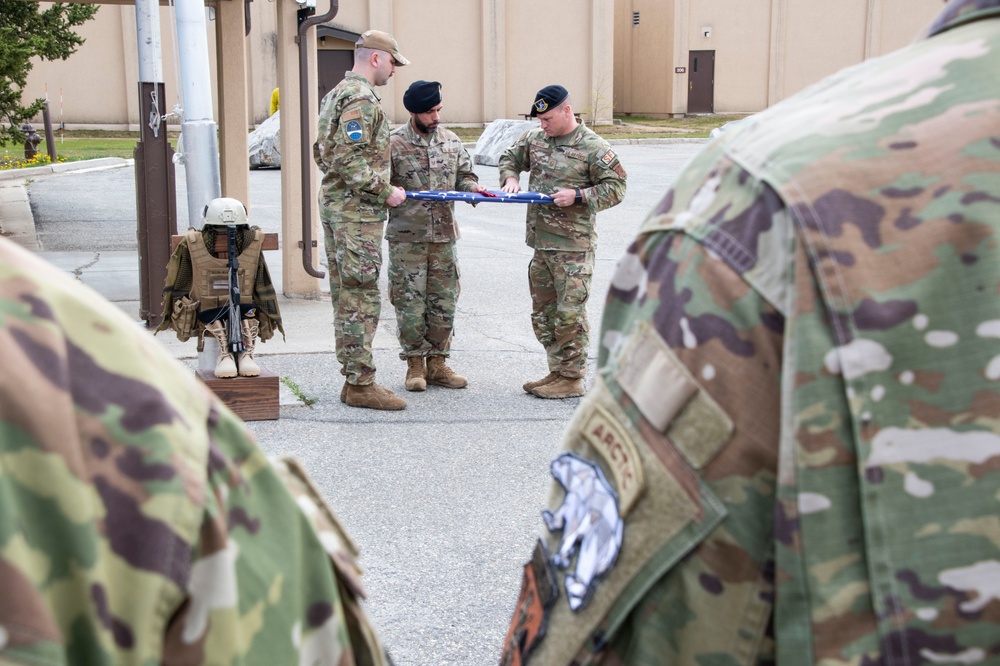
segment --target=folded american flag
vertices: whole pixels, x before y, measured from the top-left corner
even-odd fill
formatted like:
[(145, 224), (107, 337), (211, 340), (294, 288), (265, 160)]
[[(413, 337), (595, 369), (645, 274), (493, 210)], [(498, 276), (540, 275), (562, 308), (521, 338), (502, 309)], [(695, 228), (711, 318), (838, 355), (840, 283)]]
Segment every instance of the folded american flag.
[(406, 191), (407, 199), (442, 201), (463, 201), (471, 203), (489, 202), (504, 203), (518, 203), (549, 204), (553, 203), (552, 197), (536, 192), (530, 192), (524, 191), (513, 194), (491, 190), (484, 193), (477, 193), (458, 191)]

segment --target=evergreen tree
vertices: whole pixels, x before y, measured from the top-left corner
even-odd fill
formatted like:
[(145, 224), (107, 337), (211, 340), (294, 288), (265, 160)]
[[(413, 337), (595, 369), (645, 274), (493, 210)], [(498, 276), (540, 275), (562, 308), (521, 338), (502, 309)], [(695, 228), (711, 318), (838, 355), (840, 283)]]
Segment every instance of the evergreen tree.
[(23, 143), (24, 136), (19, 127), (42, 110), (44, 99), (26, 100), (21, 99), (27, 76), (33, 65), (31, 58), (37, 57), (43, 60), (67, 59), (85, 40), (72, 30), (94, 16), (98, 9), (98, 5), (57, 3), (44, 8), (38, 2), (29, 0), (0, 0), (0, 143), (7, 142)]

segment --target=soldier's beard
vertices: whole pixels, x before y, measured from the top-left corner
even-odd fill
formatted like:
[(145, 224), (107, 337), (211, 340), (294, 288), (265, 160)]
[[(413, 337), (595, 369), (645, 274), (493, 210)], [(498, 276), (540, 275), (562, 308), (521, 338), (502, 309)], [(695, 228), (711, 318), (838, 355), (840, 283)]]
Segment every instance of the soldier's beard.
[(416, 128), (420, 133), (424, 134), (428, 134), (434, 132), (437, 128), (440, 122), (435, 122), (428, 125), (423, 124), (418, 118), (414, 117), (414, 123)]

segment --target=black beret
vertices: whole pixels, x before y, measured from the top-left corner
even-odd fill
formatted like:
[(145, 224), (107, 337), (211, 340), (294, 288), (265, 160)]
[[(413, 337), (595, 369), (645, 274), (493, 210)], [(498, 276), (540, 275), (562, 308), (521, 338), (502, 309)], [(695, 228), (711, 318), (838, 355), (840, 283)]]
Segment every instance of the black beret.
[(535, 117), (540, 113), (544, 113), (562, 103), (568, 98), (569, 94), (565, 88), (559, 85), (548, 85), (537, 92), (530, 114), (531, 117)]
[(424, 113), (435, 107), (441, 102), (441, 83), (434, 81), (427, 81), (419, 80), (412, 83), (403, 95), (403, 102), (404, 106), (409, 112), (416, 113)]

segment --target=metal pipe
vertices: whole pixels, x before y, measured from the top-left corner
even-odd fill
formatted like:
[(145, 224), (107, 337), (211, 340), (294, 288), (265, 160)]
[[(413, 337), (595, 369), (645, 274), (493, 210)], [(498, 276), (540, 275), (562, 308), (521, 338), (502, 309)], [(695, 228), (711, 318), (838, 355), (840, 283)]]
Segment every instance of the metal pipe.
[(139, 63), (139, 83), (158, 83), (163, 82), (159, 14), (159, 3), (152, 0), (136, 0), (136, 20)]
[(304, 270), (310, 275), (317, 278), (325, 278), (325, 273), (314, 268), (312, 264), (312, 223), (311, 214), (313, 205), (311, 187), (312, 152), (310, 142), (310, 117), (308, 57), (306, 33), (313, 26), (332, 20), (339, 11), (339, 0), (331, 0), (329, 11), (325, 14), (308, 18), (300, 23), (298, 29), (299, 55), (300, 128), (300, 138), (302, 191), (302, 258)]
[(184, 117), (182, 125), (183, 158), (186, 178), (189, 226), (199, 228), (204, 207), (212, 200), (221, 196), (221, 183), (217, 129), (213, 111), (205, 5), (203, 0), (177, 0), (175, 5)]

